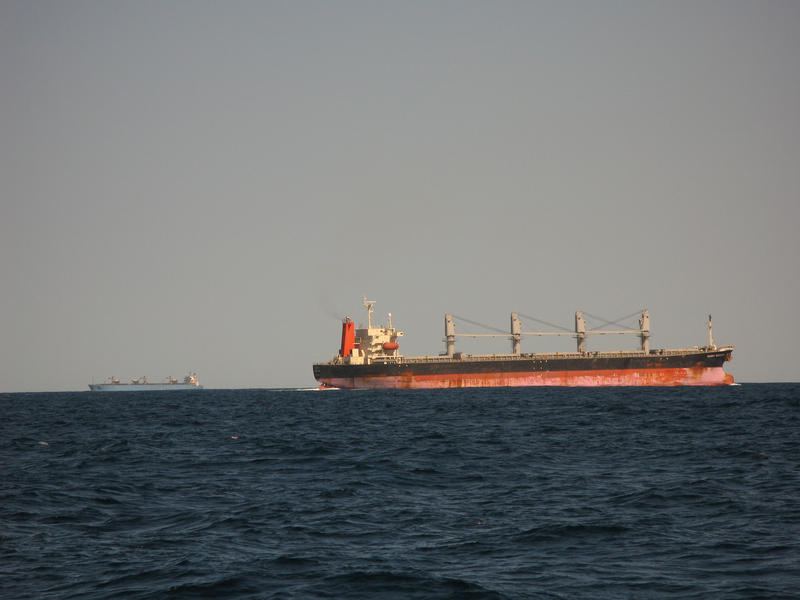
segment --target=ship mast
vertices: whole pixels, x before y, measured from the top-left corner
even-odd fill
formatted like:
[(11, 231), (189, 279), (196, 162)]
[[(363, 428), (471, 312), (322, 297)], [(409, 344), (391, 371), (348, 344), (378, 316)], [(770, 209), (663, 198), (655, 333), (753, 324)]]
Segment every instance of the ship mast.
[(586, 324), (582, 311), (575, 311), (575, 334), (577, 341), (577, 352), (582, 353), (586, 353)]
[(649, 353), (649, 346), (650, 328), (649, 313), (647, 309), (643, 309), (641, 318), (639, 320), (640, 332), (641, 346), (641, 350), (646, 353)]
[(453, 358), (455, 351), (455, 342), (456, 330), (452, 314), (445, 314), (445, 330), (446, 352), (446, 356)]
[(712, 332), (712, 317), (709, 313), (708, 324), (708, 345), (710, 349), (715, 350), (716, 350), (716, 345), (714, 344)]
[(362, 299), (364, 305), (367, 310), (367, 328), (371, 330), (371, 313), (373, 312), (374, 308), (375, 301), (368, 301), (365, 295)]

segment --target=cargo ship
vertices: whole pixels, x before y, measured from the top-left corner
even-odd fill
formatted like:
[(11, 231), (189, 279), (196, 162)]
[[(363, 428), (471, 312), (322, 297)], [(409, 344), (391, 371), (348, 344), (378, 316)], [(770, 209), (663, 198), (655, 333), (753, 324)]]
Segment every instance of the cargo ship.
[[(342, 321), (340, 350), (329, 362), (313, 364), (313, 373), (321, 388), (370, 389), (396, 389), (525, 386), (709, 386), (734, 384), (734, 377), (723, 370), (723, 364), (731, 359), (734, 346), (717, 347), (713, 342), (711, 315), (708, 321), (708, 342), (706, 346), (676, 349), (650, 349), (650, 318), (647, 309), (641, 311), (638, 329), (607, 330), (599, 328), (587, 329), (583, 311), (576, 311), (574, 331), (523, 332), (519, 313), (511, 313), (510, 332), (494, 334), (457, 334), (454, 315), (445, 314), (445, 352), (435, 356), (406, 357), (399, 353), (399, 339), (404, 333), (393, 328), (390, 312), (387, 326), (372, 327), (372, 314), (375, 302), (363, 298), (367, 313), (367, 326), (357, 328), (349, 317)], [(455, 351), (455, 339), (459, 337), (508, 337), (511, 342), (511, 352), (507, 354), (466, 354)], [(569, 335), (577, 339), (576, 352), (530, 353), (520, 352), (523, 336), (548, 336)], [(587, 340), (591, 335), (630, 334), (640, 337), (641, 348), (633, 351), (587, 351)], [(615, 320), (604, 323), (619, 325)]]
[(131, 379), (129, 383), (121, 383), (119, 379), (115, 377), (110, 377), (106, 382), (98, 384), (93, 383), (89, 384), (90, 391), (100, 392), (139, 391), (170, 391), (203, 389), (198, 380), (197, 373), (192, 373), (185, 376), (182, 382), (172, 377), (168, 377), (166, 381), (162, 382), (149, 382), (145, 376)]

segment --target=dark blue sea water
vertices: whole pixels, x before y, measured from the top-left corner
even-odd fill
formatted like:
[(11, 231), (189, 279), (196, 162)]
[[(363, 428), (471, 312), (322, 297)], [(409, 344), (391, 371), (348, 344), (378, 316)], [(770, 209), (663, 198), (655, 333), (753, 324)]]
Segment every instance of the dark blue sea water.
[(380, 392), (249, 390), (112, 394), (54, 393), (0, 395), (0, 597), (9, 599), (224, 598), (261, 599), (800, 598), (800, 384), (748, 384), (728, 388), (596, 389), (512, 389)]

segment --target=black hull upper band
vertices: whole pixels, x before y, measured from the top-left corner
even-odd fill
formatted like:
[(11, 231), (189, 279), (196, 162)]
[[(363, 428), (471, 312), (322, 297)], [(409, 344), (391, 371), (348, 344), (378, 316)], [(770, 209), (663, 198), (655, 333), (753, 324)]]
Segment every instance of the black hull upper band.
[(591, 371), (687, 368), (695, 367), (706, 368), (721, 367), (725, 361), (730, 359), (731, 350), (716, 351), (688, 352), (684, 354), (662, 354), (653, 353), (646, 355), (609, 357), (605, 356), (598, 356), (531, 358), (524, 357), (503, 359), (458, 359), (388, 363), (374, 363), (366, 365), (355, 365), (324, 363), (313, 364), (313, 370), (315, 379), (325, 378), (399, 376), (411, 374), (417, 376), (485, 373), (509, 373), (563, 371)]

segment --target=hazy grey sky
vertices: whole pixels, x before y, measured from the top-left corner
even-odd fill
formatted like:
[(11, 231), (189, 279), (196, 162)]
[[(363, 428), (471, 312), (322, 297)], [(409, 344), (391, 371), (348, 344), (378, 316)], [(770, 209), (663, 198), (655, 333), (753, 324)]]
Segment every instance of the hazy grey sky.
[[(797, 381), (800, 289), (800, 2), (382, 2), (2, 1), (0, 5), (0, 271), (0, 391), (79, 390), (93, 378), (180, 375), (195, 369), (207, 388), (313, 386), (311, 364), (337, 353), (341, 316), (363, 320), (362, 295), (376, 301), (376, 320), (392, 311), (394, 324), (405, 331), (401, 351), (406, 355), (440, 353), (445, 311), (505, 329), (512, 310), (570, 327), (576, 308), (611, 319), (649, 307), (655, 348), (705, 344), (707, 313), (713, 313), (716, 342), (737, 345), (728, 369), (740, 381)], [(523, 351), (573, 346), (573, 341), (523, 341)], [(505, 351), (505, 340), (464, 350)]]

